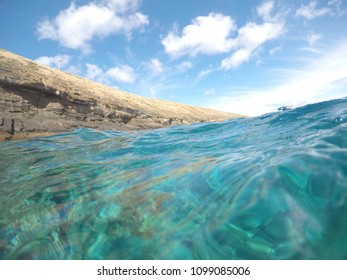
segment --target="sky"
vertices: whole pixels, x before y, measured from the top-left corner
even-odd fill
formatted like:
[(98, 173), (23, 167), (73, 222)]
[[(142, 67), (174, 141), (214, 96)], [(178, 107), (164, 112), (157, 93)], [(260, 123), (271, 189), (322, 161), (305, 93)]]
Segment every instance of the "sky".
[(347, 96), (347, 0), (267, 0), (263, 1), (247, 0), (63, 0), (56, 1), (42, 0), (0, 0), (0, 47), (45, 65), (87, 78), (138, 95), (211, 108), (251, 116), (276, 111), (278, 107), (288, 105), (298, 106)]

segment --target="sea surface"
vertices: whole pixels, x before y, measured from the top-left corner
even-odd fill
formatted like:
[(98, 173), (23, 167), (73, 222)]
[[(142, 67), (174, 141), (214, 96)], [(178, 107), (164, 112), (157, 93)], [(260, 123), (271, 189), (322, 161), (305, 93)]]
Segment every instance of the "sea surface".
[(154, 130), (121, 133), (117, 132), (80, 129), (70, 133), (27, 140), (0, 143), (0, 259), (347, 259), (347, 98), (304, 106), (287, 112), (270, 113), (256, 118), (234, 119), (219, 123), (205, 123)]

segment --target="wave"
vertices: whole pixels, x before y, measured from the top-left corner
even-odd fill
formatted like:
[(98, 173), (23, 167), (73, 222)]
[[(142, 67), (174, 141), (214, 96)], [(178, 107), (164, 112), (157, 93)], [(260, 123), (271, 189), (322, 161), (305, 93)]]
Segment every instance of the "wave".
[(130, 132), (98, 131), (87, 129), (78, 129), (74, 132), (22, 141), (0, 142), (0, 259), (297, 259), (347, 259), (347, 145), (347, 99), (340, 99), (305, 106), (290, 111), (267, 114), (256, 118), (234, 119), (219, 123), (204, 123), (153, 130)]

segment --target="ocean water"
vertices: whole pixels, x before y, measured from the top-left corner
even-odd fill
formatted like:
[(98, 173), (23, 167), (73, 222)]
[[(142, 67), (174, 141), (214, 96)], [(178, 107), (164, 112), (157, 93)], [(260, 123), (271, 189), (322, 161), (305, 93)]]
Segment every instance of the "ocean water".
[(347, 259), (347, 98), (305, 106), (290, 111), (267, 114), (256, 118), (235, 119), (219, 123), (207, 123), (153, 130), (126, 133), (80, 129), (70, 133), (27, 140), (0, 143), (0, 259)]

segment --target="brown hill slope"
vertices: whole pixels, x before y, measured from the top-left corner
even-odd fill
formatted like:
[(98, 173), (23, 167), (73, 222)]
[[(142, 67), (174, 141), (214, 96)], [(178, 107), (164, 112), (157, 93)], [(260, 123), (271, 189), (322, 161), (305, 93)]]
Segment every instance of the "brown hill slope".
[(0, 48), (0, 138), (10, 138), (14, 136), (36, 135), (42, 133), (54, 133), (72, 130), (77, 127), (83, 127), (99, 129), (126, 130), (156, 128), (172, 125), (211, 121), (219, 121), (242, 116), (235, 114), (155, 99), (142, 97), (113, 88), (61, 71), (40, 65), (32, 61), (4, 50)]

